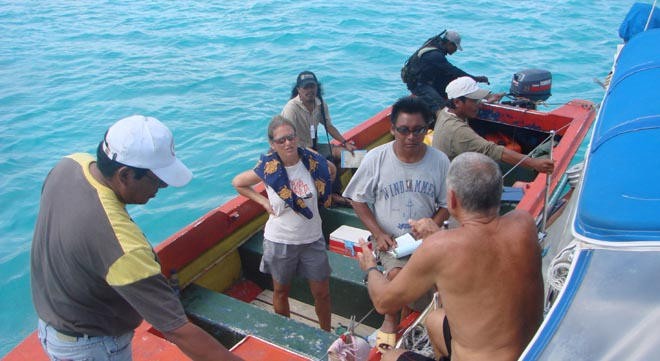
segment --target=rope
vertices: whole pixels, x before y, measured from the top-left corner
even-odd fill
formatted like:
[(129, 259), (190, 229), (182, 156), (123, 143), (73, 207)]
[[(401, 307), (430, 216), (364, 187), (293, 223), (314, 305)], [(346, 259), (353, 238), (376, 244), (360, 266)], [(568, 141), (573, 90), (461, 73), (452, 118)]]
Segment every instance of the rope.
[(428, 336), (427, 331), (422, 322), (431, 311), (438, 309), (438, 294), (436, 291), (431, 302), (419, 316), (412, 325), (405, 330), (399, 341), (394, 348), (400, 348), (402, 347), (406, 349), (425, 356), (433, 358), (434, 354), (433, 347)]
[(578, 244), (574, 241), (573, 241), (558, 253), (552, 260), (548, 267), (546, 279), (549, 287), (548, 294), (546, 299), (545, 312), (549, 310), (553, 303), (556, 296), (563, 288), (567, 278), (573, 259), (574, 253)]
[(358, 321), (357, 324), (358, 325), (362, 324), (365, 319), (375, 311), (375, 307), (372, 307), (369, 312)]
[[(357, 322), (358, 323), (352, 326), (354, 327), (349, 328), (348, 333), (349, 331), (352, 336), (353, 334), (353, 329), (358, 325), (362, 324), (365, 319), (369, 316), (375, 311), (375, 307), (373, 307)], [(320, 361), (322, 360), (328, 355), (330, 350), (326, 350), (326, 352), (318, 358), (314, 359), (314, 361)], [(354, 356), (356, 355), (351, 355)]]
[(657, 1), (658, 0), (654, 0), (654, 2), (648, 17), (644, 30), (645, 31), (647, 30), (650, 24), (655, 8)]
[[(525, 154), (522, 159), (518, 162), (501, 177), (504, 179), (515, 169), (520, 165), (527, 159), (530, 158), (530, 155), (535, 153), (540, 147), (545, 145), (549, 140), (553, 138), (555, 134), (554, 133), (552, 134), (551, 134), (546, 138), (537, 146), (528, 153), (530, 154)], [(555, 132), (556, 133), (566, 128), (570, 125), (570, 123), (565, 125), (557, 130), (555, 130)]]
[(428, 357), (434, 357), (433, 347), (428, 336), (426, 329), (422, 324), (418, 324), (409, 332), (403, 343), (403, 348), (413, 351), (418, 354)]

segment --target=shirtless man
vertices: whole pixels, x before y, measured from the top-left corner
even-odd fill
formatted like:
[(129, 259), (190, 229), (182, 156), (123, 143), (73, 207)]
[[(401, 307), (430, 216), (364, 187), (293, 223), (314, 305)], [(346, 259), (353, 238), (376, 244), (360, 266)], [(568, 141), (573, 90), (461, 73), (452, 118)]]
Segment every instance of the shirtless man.
[[(431, 341), (439, 357), (456, 360), (513, 360), (518, 358), (542, 322), (543, 300), (543, 282), (541, 272), (541, 257), (534, 220), (527, 212), (515, 210), (503, 216), (499, 216), (500, 196), (502, 192), (502, 177), (498, 165), (488, 157), (479, 153), (467, 152), (456, 157), (450, 167), (447, 179), (447, 200), (449, 213), (461, 224), (458, 228), (441, 231), (428, 220), (410, 221), (416, 232), (427, 236), (397, 277), (389, 281), (379, 272), (372, 272), (377, 264), (371, 252), (358, 253), (360, 267), (367, 272), (369, 293), (378, 313), (388, 313), (417, 298), (435, 284), (443, 305), (428, 317), (427, 324)], [(426, 360), (426, 358), (401, 349), (387, 352), (382, 360)]]

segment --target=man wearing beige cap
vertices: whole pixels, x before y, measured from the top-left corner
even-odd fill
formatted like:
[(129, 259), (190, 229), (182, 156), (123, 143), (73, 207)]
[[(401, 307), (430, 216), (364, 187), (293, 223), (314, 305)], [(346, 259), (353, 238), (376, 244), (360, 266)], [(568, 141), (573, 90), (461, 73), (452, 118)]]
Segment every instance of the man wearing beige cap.
[(554, 170), (554, 160), (542, 158), (529, 158), (525, 155), (485, 139), (476, 133), (468, 124), (470, 118), (476, 118), (480, 105), (483, 100), (490, 102), (499, 100), (503, 94), (491, 94), (488, 90), (479, 88), (474, 79), (467, 77), (460, 77), (449, 83), (446, 90), (449, 101), (447, 107), (438, 111), (433, 135), (432, 146), (442, 151), (452, 160), (459, 154), (470, 151), (484, 154), (495, 160), (514, 165), (520, 162), (524, 166), (531, 168), (539, 172), (550, 173)]
[(463, 50), (461, 46), (461, 36), (455, 31), (445, 31), (436, 36), (429, 39), (424, 44), (410, 59), (407, 64), (410, 73), (407, 85), (409, 90), (415, 95), (423, 99), (434, 114), (439, 110), (446, 106), (447, 100), (445, 89), (449, 82), (459, 77), (467, 76), (478, 82), (488, 83), (488, 78), (485, 76), (474, 76), (453, 65), (447, 60), (446, 56), (454, 54), (458, 50)]
[(161, 272), (157, 257), (145, 236), (126, 211), (126, 204), (144, 204), (154, 197), (160, 188), (185, 185), (192, 179), (192, 172), (175, 156), (173, 136), (169, 129), (155, 118), (136, 115), (119, 120), (111, 126), (98, 146), (96, 160), (91, 154), (76, 153), (63, 158), (49, 173), (43, 186), (31, 253), (31, 284), (33, 301), (39, 318), (38, 335), (47, 354), (54, 360), (110, 360), (123, 361), (132, 359), (131, 343), (134, 329), (145, 319), (194, 360), (239, 360), (211, 336), (189, 321), (178, 298)]

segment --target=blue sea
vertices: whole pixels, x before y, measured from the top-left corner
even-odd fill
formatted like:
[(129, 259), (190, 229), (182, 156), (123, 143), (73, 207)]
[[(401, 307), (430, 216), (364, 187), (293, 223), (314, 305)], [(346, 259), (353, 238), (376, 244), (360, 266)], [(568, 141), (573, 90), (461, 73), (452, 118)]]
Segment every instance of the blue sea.
[(325, 1), (16, 1), (0, 0), (0, 356), (5, 354), (36, 327), (29, 286), (29, 252), (42, 181), (52, 166), (62, 157), (73, 152), (93, 152), (107, 127), (122, 117), (138, 113), (157, 117), (174, 130), (178, 155), (194, 172), (194, 180), (184, 188), (166, 188), (146, 206), (131, 206), (129, 210), (154, 246), (182, 227), (235, 196), (229, 180), (239, 172), (252, 166), (266, 146), (265, 125), (286, 103), (298, 71), (314, 70), (322, 83), (335, 125), (345, 132), (407, 93), (398, 75), (404, 60), (425, 40), (446, 28), (461, 32), (463, 50), (448, 59), (473, 75), (487, 75), (493, 91), (507, 91), (514, 72), (529, 68), (547, 69), (553, 73), (553, 93), (548, 110), (575, 97), (599, 102), (604, 90), (592, 80), (607, 76), (617, 42), (617, 28), (633, 1), (617, 0), (499, 1), (414, 1), (386, 2), (345, 0)]

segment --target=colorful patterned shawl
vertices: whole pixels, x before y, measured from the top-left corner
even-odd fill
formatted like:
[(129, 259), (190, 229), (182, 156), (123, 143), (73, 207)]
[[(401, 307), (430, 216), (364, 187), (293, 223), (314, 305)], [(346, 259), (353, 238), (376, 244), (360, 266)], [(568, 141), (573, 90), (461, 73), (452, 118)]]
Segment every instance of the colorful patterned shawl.
[[(313, 216), (311, 210), (307, 207), (303, 199), (299, 198), (290, 188), (290, 182), (284, 166), (276, 151), (272, 151), (262, 155), (253, 170), (264, 182), (267, 185), (277, 192), (284, 202), (296, 212), (304, 216), (310, 220)], [(322, 156), (307, 149), (298, 147), (298, 153), (301, 160), (305, 167), (310, 173), (313, 180), (319, 196), (319, 203), (325, 207), (329, 207), (331, 200), (330, 193), (332, 189), (330, 174), (326, 159)]]

